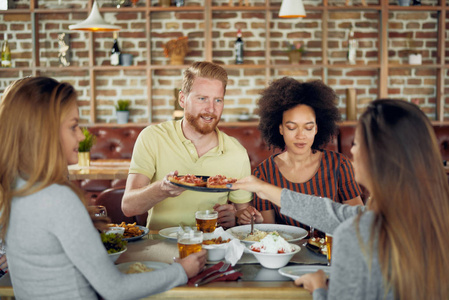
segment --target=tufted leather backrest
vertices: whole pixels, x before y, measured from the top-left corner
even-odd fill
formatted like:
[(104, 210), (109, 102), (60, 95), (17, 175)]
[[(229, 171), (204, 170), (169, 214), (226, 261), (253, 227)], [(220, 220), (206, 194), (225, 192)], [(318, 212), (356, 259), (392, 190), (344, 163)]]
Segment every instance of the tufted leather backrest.
[(145, 128), (144, 126), (124, 127), (115, 127), (97, 126), (95, 127), (90, 127), (89, 131), (94, 134), (97, 138), (96, 142), (91, 150), (91, 159), (131, 159), (135, 142), (140, 132)]

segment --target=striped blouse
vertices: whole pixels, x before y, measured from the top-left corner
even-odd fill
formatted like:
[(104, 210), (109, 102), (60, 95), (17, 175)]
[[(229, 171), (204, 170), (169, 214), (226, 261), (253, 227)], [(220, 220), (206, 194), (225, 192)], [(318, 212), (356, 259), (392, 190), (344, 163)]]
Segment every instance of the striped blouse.
[[(361, 195), (361, 190), (359, 186), (355, 181), (353, 167), (349, 159), (340, 153), (328, 150), (323, 150), (320, 166), (314, 176), (306, 182), (300, 183), (290, 182), (283, 176), (273, 158), (280, 154), (273, 155), (264, 161), (257, 167), (253, 170), (253, 175), (264, 181), (280, 187), (307, 194), (320, 196), (329, 198), (334, 201), (342, 203), (344, 201), (349, 200)], [(254, 207), (260, 211), (271, 210), (275, 210), (275, 222), (278, 224), (285, 224), (301, 227), (308, 229), (309, 227), (295, 220), (280, 213), (280, 207), (267, 200), (261, 199), (254, 193), (253, 203)]]

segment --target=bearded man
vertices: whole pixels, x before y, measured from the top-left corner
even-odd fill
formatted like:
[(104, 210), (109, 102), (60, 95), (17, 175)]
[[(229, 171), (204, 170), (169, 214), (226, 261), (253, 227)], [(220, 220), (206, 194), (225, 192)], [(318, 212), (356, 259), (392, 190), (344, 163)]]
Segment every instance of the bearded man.
[(150, 125), (141, 132), (134, 147), (125, 193), (122, 202), (122, 209), (125, 215), (132, 216), (148, 212), (147, 226), (153, 230), (176, 226), (181, 223), (195, 227), (195, 212), (199, 210), (218, 210), (218, 223), (225, 228), (235, 226), (235, 209), (239, 210), (247, 207), (252, 198), (251, 193), (240, 190), (216, 193), (206, 193), (188, 190), (174, 185), (167, 180), (167, 176), (175, 174), (190, 174), (207, 176), (222, 175), (239, 179), (250, 175), (250, 164), (246, 149), (235, 139), (220, 131), (217, 127), (223, 111), (227, 80), (227, 73), (221, 66), (208, 62), (194, 62), (184, 73), (179, 99), (180, 106), (184, 108), (184, 116), (183, 120), (163, 122), (157, 125)]

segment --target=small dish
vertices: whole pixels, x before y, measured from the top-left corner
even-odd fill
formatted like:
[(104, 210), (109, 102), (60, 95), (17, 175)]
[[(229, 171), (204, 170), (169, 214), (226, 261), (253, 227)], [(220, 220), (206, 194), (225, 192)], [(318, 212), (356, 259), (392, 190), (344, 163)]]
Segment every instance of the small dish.
[(122, 253), (123, 254), (127, 249), (127, 247), (126, 247), (121, 251), (113, 253), (110, 253), (108, 254), (112, 261), (115, 263)]
[(293, 252), (283, 253), (264, 253), (253, 251), (250, 249), (248, 249), (256, 258), (263, 267), (270, 269), (278, 269), (283, 267), (287, 265), (294, 255), (300, 251), (302, 249), (297, 245), (293, 244), (289, 244), (295, 249)]
[(328, 277), (330, 276), (330, 270), (331, 272), (330, 266), (320, 265), (302, 265), (298, 266), (290, 266), (281, 268), (277, 271), (282, 275), (288, 277), (294, 280), (305, 274), (312, 273), (313, 273), (320, 269), (323, 270)]

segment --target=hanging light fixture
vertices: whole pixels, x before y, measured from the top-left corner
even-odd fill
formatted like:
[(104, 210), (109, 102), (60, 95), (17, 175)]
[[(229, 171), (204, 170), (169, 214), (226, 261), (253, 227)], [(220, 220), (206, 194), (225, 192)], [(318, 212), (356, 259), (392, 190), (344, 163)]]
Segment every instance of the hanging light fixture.
[(112, 25), (106, 22), (101, 15), (98, 8), (97, 1), (95, 0), (90, 14), (87, 19), (75, 25), (69, 25), (69, 30), (90, 31), (95, 31), (93, 32), (101, 31), (105, 32), (106, 31), (118, 31), (122, 28), (120, 26)]
[(284, 18), (297, 18), (306, 17), (306, 15), (304, 7), (302, 0), (283, 0), (281, 6), (279, 13), (279, 17)]

